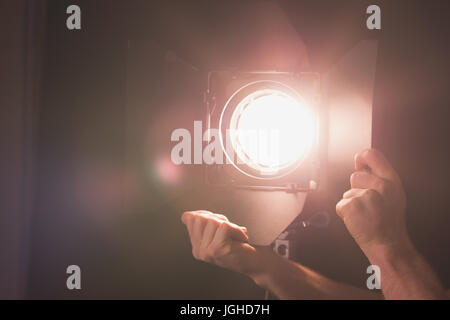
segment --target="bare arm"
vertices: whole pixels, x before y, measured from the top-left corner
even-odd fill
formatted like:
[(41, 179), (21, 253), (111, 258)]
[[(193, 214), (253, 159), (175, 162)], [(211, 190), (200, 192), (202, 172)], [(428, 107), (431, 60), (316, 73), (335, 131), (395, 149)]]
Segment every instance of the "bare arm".
[(380, 267), (382, 291), (386, 299), (445, 299), (447, 295), (442, 285), (430, 266), (411, 244), (405, 224), (406, 199), (399, 176), (380, 152), (370, 149), (358, 153), (355, 158), (355, 166), (356, 172), (352, 174), (350, 181), (352, 189), (346, 192), (336, 208), (338, 214), (343, 220), (348, 230), (372, 264)]
[(382, 295), (331, 280), (301, 265), (279, 256), (268, 247), (253, 247), (247, 243), (246, 229), (229, 222), (227, 218), (222, 215), (215, 214), (205, 211), (184, 212), (182, 219), (188, 229), (191, 241), (193, 254), (196, 259), (215, 264), (219, 266), (245, 274), (254, 280), (256, 284), (268, 290), (281, 299), (381, 299)]
[(301, 265), (280, 257), (267, 248), (256, 248), (248, 244), (246, 229), (229, 222), (226, 217), (205, 211), (185, 212), (182, 217), (182, 221), (188, 227), (194, 258), (249, 275), (259, 286), (269, 290), (281, 299), (374, 299), (379, 298), (394, 299), (444, 299), (449, 296), (432, 269), (422, 256), (417, 252), (410, 242), (404, 221), (406, 202), (400, 179), (383, 155), (375, 150), (365, 150), (357, 155), (355, 161), (355, 171), (350, 180), (352, 189), (346, 192), (336, 207), (337, 213), (343, 220), (348, 230), (373, 265), (379, 266), (381, 271), (381, 284), (383, 295), (337, 282), (327, 278)]
[(281, 299), (379, 299), (383, 299), (383, 295), (380, 293), (338, 282), (330, 279), (302, 265), (277, 255), (269, 248), (265, 248), (260, 254), (264, 255), (265, 266), (262, 272), (251, 274), (252, 279), (260, 286), (268, 290)]
[(387, 299), (447, 299), (448, 296), (439, 280), (430, 266), (422, 256), (410, 243), (407, 243), (400, 248), (389, 248), (383, 247), (373, 248), (367, 255), (372, 264), (379, 265), (381, 272), (381, 281), (384, 294)]

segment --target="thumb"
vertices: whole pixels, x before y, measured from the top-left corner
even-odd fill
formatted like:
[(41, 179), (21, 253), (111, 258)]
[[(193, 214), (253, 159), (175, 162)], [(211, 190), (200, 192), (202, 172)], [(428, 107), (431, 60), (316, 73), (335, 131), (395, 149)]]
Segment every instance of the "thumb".
[(246, 228), (242, 227), (240, 227), (232, 223), (226, 222), (225, 221), (217, 231), (216, 238), (217, 241), (222, 241), (224, 242), (228, 240), (233, 240), (243, 242), (247, 242), (248, 240), (248, 236), (246, 232)]

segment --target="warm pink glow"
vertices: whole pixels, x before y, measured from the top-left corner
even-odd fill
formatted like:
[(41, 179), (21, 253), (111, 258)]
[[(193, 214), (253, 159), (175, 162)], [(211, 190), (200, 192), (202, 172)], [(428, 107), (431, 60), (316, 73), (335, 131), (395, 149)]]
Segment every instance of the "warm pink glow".
[(159, 178), (164, 182), (168, 184), (175, 184), (179, 182), (181, 180), (182, 172), (180, 167), (173, 164), (170, 158), (171, 157), (160, 157), (156, 162), (156, 171)]
[(314, 142), (316, 130), (314, 117), (304, 101), (294, 98), (280, 91), (267, 89), (255, 92), (244, 99), (238, 106), (232, 118), (232, 127), (236, 129), (233, 145), (239, 156), (249, 165), (261, 171), (274, 172), (282, 168), (286, 168), (305, 157)]

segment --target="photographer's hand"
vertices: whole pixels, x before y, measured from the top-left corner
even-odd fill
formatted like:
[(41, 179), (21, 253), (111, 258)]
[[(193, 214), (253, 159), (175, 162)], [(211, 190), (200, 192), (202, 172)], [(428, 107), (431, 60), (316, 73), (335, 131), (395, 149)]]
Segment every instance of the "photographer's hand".
[(182, 214), (182, 221), (187, 227), (192, 246), (192, 253), (196, 259), (245, 274), (251, 278), (258, 285), (270, 291), (281, 299), (371, 299), (382, 298), (379, 294), (334, 281), (323, 276), (306, 267), (275, 254), (270, 247), (255, 247), (247, 243), (246, 229), (231, 222), (224, 216), (206, 211), (189, 211)]
[(407, 233), (405, 221), (406, 199), (400, 179), (398, 175), (383, 155), (377, 150), (371, 149), (362, 151), (355, 156), (355, 170), (350, 179), (351, 189), (344, 194), (342, 200), (336, 205), (336, 211), (343, 220), (348, 230), (373, 265), (379, 265), (381, 272), (381, 285), (385, 298), (400, 299), (433, 299), (446, 297), (442, 286), (430, 267), (413, 246)]
[(237, 225), (229, 221), (224, 215), (216, 214), (202, 210), (185, 212), (182, 216), (182, 221), (186, 226), (188, 230), (192, 247), (192, 254), (196, 259), (215, 264), (221, 267), (243, 273), (252, 276), (253, 274), (261, 272), (259, 261), (260, 256), (255, 248), (247, 243), (248, 239), (246, 232), (246, 228)]

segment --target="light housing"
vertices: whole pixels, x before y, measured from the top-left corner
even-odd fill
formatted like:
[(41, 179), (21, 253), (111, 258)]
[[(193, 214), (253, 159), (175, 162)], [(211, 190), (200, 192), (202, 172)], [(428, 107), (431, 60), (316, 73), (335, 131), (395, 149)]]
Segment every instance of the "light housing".
[(256, 189), (296, 191), (306, 191), (317, 186), (317, 174), (320, 163), (319, 155), (320, 125), (320, 76), (316, 73), (260, 72), (245, 72), (218, 71), (210, 73), (206, 98), (208, 128), (219, 128), (220, 142), (228, 163), (206, 166), (207, 182), (217, 185)]
[[(223, 110), (228, 101), (237, 92), (243, 93), (229, 108), (234, 110), (243, 99), (257, 90), (253, 88), (248, 93), (241, 89), (252, 83), (262, 81), (273, 81), (293, 90), (303, 98), (314, 113), (317, 123), (315, 141), (307, 155), (295, 169), (282, 176), (273, 177), (269, 179), (257, 179), (244, 173), (231, 164), (205, 165), (207, 184), (225, 188), (214, 188), (220, 200), (211, 208), (226, 213), (229, 219), (248, 228), (250, 243), (258, 245), (269, 245), (302, 211), (309, 191), (316, 190), (326, 202), (336, 203), (348, 187), (349, 176), (354, 170), (354, 153), (371, 146), (372, 134), (372, 112), (377, 50), (377, 41), (362, 41), (338, 59), (334, 65), (320, 74), (311, 72), (254, 72), (218, 71), (209, 73), (207, 90), (205, 96), (208, 128), (218, 128)], [(224, 119), (231, 119), (233, 112), (225, 111)], [(238, 163), (239, 168), (247, 170), (255, 169)], [(264, 89), (275, 90), (272, 86)]]

